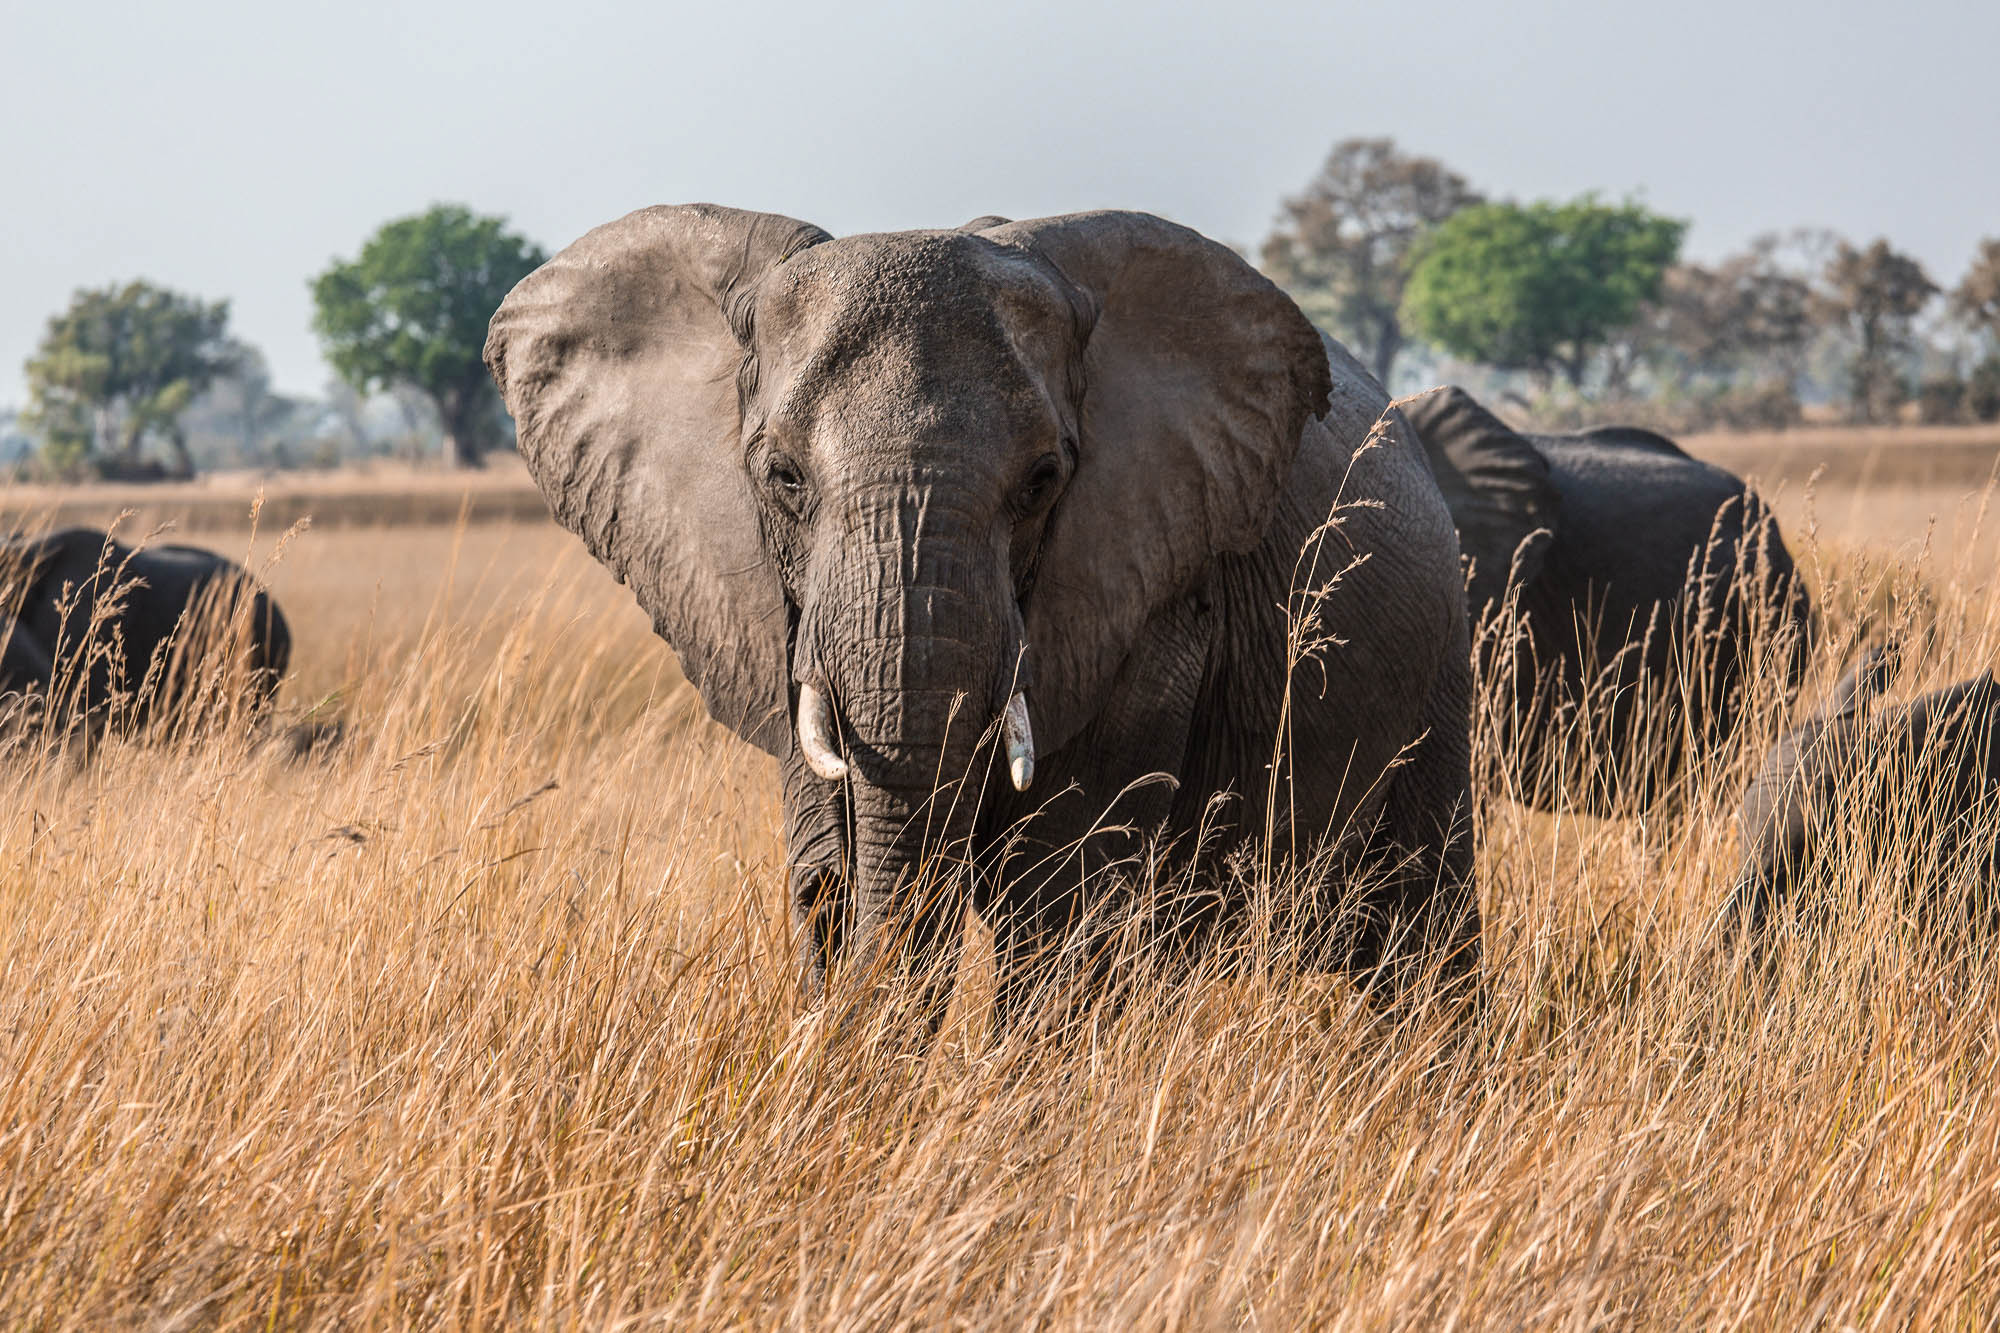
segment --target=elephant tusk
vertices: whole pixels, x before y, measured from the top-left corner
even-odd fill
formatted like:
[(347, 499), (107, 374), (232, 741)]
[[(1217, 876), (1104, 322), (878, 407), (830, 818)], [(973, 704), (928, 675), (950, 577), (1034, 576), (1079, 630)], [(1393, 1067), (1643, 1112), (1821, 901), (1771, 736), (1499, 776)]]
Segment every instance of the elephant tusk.
[(1003, 728), (1011, 782), (1017, 791), (1026, 792), (1034, 780), (1035, 750), (1025, 693), (1017, 690), (1009, 699), (1003, 715)]
[(799, 694), (797, 732), (801, 750), (809, 766), (816, 775), (827, 781), (839, 781), (848, 773), (848, 764), (836, 751), (833, 744), (834, 724), (833, 712), (825, 695), (813, 684), (801, 684)]

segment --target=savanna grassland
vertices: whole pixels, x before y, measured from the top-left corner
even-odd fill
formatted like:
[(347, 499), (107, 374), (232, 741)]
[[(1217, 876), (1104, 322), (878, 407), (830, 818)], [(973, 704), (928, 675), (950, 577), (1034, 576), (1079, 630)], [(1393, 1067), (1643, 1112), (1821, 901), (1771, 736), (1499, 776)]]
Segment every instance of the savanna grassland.
[[(870, 1008), (803, 1009), (789, 963), (773, 766), (709, 724), (631, 600), (553, 525), (448, 502), (379, 527), (365, 487), (349, 487), (327, 521), (293, 535), (202, 520), (196, 539), (265, 572), (297, 638), (279, 723), (339, 720), (343, 739), (309, 758), (240, 734), (165, 747), (16, 745), (0, 773), (0, 1324), (9, 1327), (492, 1327), (1991, 1327), (2000, 1314), (2000, 953), (1931, 924), (1858, 854), (1759, 971), (1715, 948), (1710, 922), (1734, 873), (1736, 794), (1788, 713), (1768, 682), (1743, 742), (1646, 818), (1546, 817), (1507, 800), (1513, 782), (1482, 749), (1481, 891), (1488, 924), (1485, 997), (1472, 1013), (1421, 998), (1386, 1011), (1261, 953), (1237, 974), (1147, 995), (1067, 1036), (986, 1037), (982, 940), (970, 926), (962, 998), (935, 1044), (914, 1045)], [(1977, 494), (1991, 461), (1939, 466), (1934, 441), (1886, 442), (1872, 472), (1812, 471), (1811, 441), (1697, 443), (1766, 478), (1825, 615), (1808, 694), (1825, 688), (1860, 633), (1893, 630), (1914, 643), (1897, 694), (1983, 671), (2000, 653), (1995, 526)]]

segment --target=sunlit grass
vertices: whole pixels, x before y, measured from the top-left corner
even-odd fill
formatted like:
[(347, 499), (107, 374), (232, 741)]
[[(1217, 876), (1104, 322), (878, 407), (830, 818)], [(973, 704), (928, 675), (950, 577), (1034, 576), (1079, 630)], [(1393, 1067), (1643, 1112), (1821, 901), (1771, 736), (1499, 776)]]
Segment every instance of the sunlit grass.
[[(345, 741), (305, 762), (238, 730), (166, 747), (111, 741), (86, 762), (61, 747), (21, 748), (0, 773), (0, 1319), (6, 1326), (317, 1327), (654, 1325), (922, 1327), (1989, 1326), (2000, 1303), (2000, 1053), (1991, 1034), (2000, 980), (1984, 956), (1943, 948), (1862, 870), (1826, 878), (1824, 912), (1779, 935), (1763, 967), (1718, 954), (1710, 924), (1735, 874), (1735, 799), (1789, 713), (1767, 673), (1737, 746), (1688, 772), (1669, 813), (1605, 820), (1527, 810), (1490, 748), (1478, 754), (1487, 992), (1471, 1016), (1422, 1000), (1386, 1010), (1270, 958), (1130, 1003), (1060, 1042), (1034, 1030), (991, 1042), (982, 1010), (991, 970), (974, 931), (960, 1004), (928, 1047), (846, 994), (822, 1012), (801, 1005), (789, 950), (774, 769), (710, 725), (623, 591), (549, 527), (497, 526), (301, 534), (267, 572), (295, 627), (297, 668), (276, 722), (337, 715)], [(1823, 690), (1864, 628), (1923, 641), (1896, 697), (1983, 670), (1998, 643), (1990, 570), (1819, 542), (1800, 557), (1827, 617), (1805, 694)]]

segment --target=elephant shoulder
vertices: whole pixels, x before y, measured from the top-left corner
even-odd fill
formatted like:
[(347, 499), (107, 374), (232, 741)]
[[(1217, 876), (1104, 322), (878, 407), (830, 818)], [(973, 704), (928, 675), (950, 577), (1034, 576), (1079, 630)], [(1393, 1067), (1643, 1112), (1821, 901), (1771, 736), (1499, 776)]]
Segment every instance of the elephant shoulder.
[(1458, 530), (1463, 553), (1472, 560), (1471, 595), (1476, 607), (1499, 598), (1511, 576), (1526, 583), (1539, 572), (1550, 536), (1560, 528), (1561, 496), (1548, 459), (1531, 439), (1513, 430), (1459, 386), (1444, 386), (1397, 402), (1423, 443), (1424, 453)]
[(1327, 411), (1320, 420), (1342, 444), (1351, 449), (1359, 447), (1385, 409), (1390, 405), (1388, 396), (1372, 373), (1340, 342), (1320, 330), (1319, 335), (1328, 363), (1330, 386)]
[(1314, 527), (1324, 522), (1330, 507), (1346, 500), (1375, 500), (1393, 505), (1408, 537), (1433, 528), (1438, 543), (1451, 545), (1450, 517), (1438, 493), (1418, 439), (1406, 416), (1391, 412), (1392, 404), (1376, 378), (1342, 344), (1320, 331), (1328, 365), (1329, 392), (1325, 414), (1307, 423), (1287, 490), (1312, 518)]

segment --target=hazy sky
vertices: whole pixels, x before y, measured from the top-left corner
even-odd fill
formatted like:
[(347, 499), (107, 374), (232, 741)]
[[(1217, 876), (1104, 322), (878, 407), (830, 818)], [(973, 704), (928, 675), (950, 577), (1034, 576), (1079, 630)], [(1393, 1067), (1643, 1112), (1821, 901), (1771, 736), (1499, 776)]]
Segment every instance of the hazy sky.
[(328, 376), (309, 329), (308, 278), (386, 219), (447, 199), (505, 215), (551, 250), (634, 206), (702, 200), (790, 213), (839, 233), (1116, 206), (1152, 210), (1239, 244), (1262, 238), (1281, 196), (1300, 187), (1338, 137), (1380, 133), (1444, 160), (1491, 194), (1527, 198), (1602, 190), (1693, 220), (1689, 253), (1716, 257), (1765, 229), (1824, 224), (1863, 240), (1884, 233), (1954, 283), (1981, 236), (2000, 234), (2000, 110), (1993, 84), (2000, 2), (1956, 0), (1771, 5), (1748, 0), (1540, 3), (1042, 3), (611, 3), (607, 0), (354, 3), (22, 3), (7, 5), (0, 93), (0, 404), (23, 398), (20, 364), (74, 288), (139, 277), (233, 303), (235, 332), (265, 350), (283, 390), (316, 393)]

